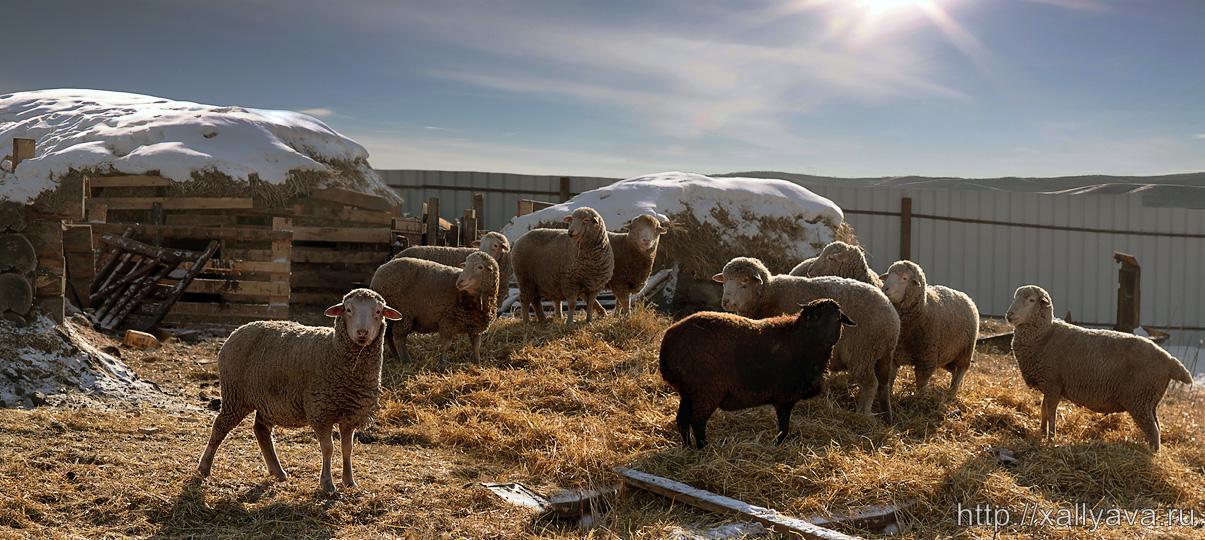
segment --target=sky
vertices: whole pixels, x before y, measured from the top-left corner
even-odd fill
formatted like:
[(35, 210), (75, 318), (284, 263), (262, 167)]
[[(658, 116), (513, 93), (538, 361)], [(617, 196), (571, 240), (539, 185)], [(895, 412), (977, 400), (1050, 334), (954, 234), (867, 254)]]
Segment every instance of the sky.
[(708, 173), (762, 170), (854, 177), (908, 175), (987, 177), (1092, 174), (1145, 175), (1205, 170), (1205, 2), (1196, 0), (796, 0), (426, 1), (247, 0), (242, 2), (165, 0), (85, 2), (0, 0), (8, 51), (0, 67), (0, 93), (49, 88), (89, 88), (125, 91), (204, 103), (306, 111), (367, 147), (374, 167), (623, 177), (668, 170)]

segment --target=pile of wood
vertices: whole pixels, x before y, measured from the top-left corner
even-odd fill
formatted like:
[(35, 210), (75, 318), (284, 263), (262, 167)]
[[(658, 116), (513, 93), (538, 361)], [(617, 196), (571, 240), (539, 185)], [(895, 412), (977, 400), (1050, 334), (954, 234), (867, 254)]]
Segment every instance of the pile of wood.
[(54, 190), (44, 193), (28, 204), (0, 200), (0, 317), (19, 322), (28, 321), (39, 312), (60, 323), (64, 316), (66, 281), (66, 262), (64, 256), (64, 221), (81, 218), (83, 213), (83, 184), (79, 181), (64, 181)]
[(197, 252), (152, 246), (129, 238), (133, 230), (129, 228), (121, 237), (105, 233), (100, 240), (107, 250), (90, 289), (87, 301), (93, 308), (90, 312), (93, 322), (102, 329), (114, 330), (120, 327), (147, 331), (156, 326), (165, 316), (218, 249), (218, 241), (210, 241), (203, 251)]

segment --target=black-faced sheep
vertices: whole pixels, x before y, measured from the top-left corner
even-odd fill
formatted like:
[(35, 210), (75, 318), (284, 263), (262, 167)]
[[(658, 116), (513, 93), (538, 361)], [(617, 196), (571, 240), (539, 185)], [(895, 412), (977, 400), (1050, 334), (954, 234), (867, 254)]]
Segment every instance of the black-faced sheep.
[(705, 425), (716, 408), (730, 411), (771, 404), (777, 412), (778, 444), (787, 437), (791, 412), (798, 401), (823, 393), (825, 372), (834, 346), (841, 337), (843, 324), (854, 326), (835, 300), (821, 299), (805, 304), (797, 315), (787, 315), (764, 319), (751, 319), (732, 314), (711, 312), (696, 313), (672, 325), (665, 333), (660, 348), (660, 374), (681, 396), (676, 420), (685, 447), (690, 447), (692, 430), (697, 449), (706, 445)]
[(276, 455), (272, 436), (273, 426), (310, 427), (315, 431), (322, 453), (321, 488), (330, 494), (336, 490), (331, 474), (332, 428), (338, 424), (342, 446), (342, 485), (354, 488), (351, 460), (354, 431), (365, 424), (378, 405), (385, 320), (400, 316), (380, 295), (367, 289), (356, 289), (346, 294), (342, 302), (326, 309), (325, 314), (335, 319), (332, 327), (311, 327), (288, 321), (258, 321), (241, 326), (229, 336), (218, 354), (221, 409), (213, 424), (210, 440), (197, 467), (203, 477), (209, 476), (216, 451), (228, 433), (250, 413), (257, 412), (253, 429), (269, 472), (279, 481), (288, 478)]
[(1191, 375), (1181, 362), (1146, 338), (1110, 330), (1085, 329), (1054, 318), (1051, 296), (1039, 286), (1027, 285), (1017, 289), (1005, 318), (1015, 327), (1012, 345), (1025, 385), (1043, 393), (1041, 408), (1041, 429), (1047, 438), (1054, 438), (1057, 407), (1062, 398), (1099, 413), (1127, 412), (1142, 431), (1154, 452), (1160, 448), (1160, 428), (1156, 410), (1171, 380), (1192, 384)]
[(977, 307), (971, 298), (964, 293), (942, 286), (928, 285), (923, 269), (912, 261), (896, 261), (884, 276), (883, 291), (895, 307), (901, 322), (900, 336), (895, 353), (895, 369), (910, 364), (914, 366), (917, 391), (923, 390), (936, 369), (943, 368), (951, 373), (950, 397), (955, 396), (971, 363), (978, 335), (979, 317)]
[(428, 246), (414, 246), (407, 248), (394, 257), (394, 259), (406, 257), (427, 260), (454, 267), (460, 267), (468, 256), (473, 253), (479, 251), (487, 253), (498, 263), (499, 271), (498, 304), (502, 303), (510, 292), (509, 285), (511, 277), (510, 253), (510, 244), (506, 237), (500, 233), (491, 231), (482, 236), (480, 240), (474, 242), (472, 247)]
[[(614, 257), (614, 269), (608, 285), (616, 299), (615, 314), (629, 313), (631, 309), (632, 296), (642, 290), (650, 275), (656, 255), (660, 236), (669, 231), (655, 216), (644, 214), (631, 220), (628, 225), (628, 231), (623, 233), (608, 233)], [(606, 313), (600, 302), (596, 300), (591, 304), (597, 313)]]
[(725, 265), (723, 272), (712, 277), (715, 281), (723, 283), (723, 295), (721, 303), (725, 309), (748, 317), (763, 318), (792, 313), (802, 304), (821, 298), (833, 298), (858, 325), (846, 332), (836, 346), (830, 366), (831, 371), (849, 371), (852, 379), (860, 386), (856, 399), (856, 411), (868, 415), (872, 413), (872, 407), (876, 401), (888, 422), (892, 421), (890, 376), (892, 369), (892, 359), (899, 334), (900, 322), (898, 314), (882, 291), (872, 285), (846, 278), (834, 277), (809, 278), (783, 275), (773, 276), (759, 259), (739, 257)]
[(390, 348), (403, 363), (410, 360), (406, 345), (408, 335), (413, 332), (425, 333), (438, 332), (442, 343), (439, 361), (446, 361), (452, 339), (458, 334), (467, 334), (471, 340), (473, 361), (480, 361), (481, 334), (485, 332), (495, 318), (497, 310), (498, 264), (485, 252), (478, 251), (468, 255), (463, 264), (464, 268), (453, 267), (426, 260), (407, 258), (394, 259), (379, 267), (370, 282), (370, 287), (382, 295), (390, 305), (396, 306), (401, 318), (388, 326)]
[(594, 312), (589, 307), (611, 278), (615, 263), (604, 220), (598, 212), (587, 206), (575, 210), (563, 220), (569, 224), (568, 229), (532, 229), (515, 241), (511, 255), (512, 266), (520, 289), (520, 303), (524, 322), (529, 321), (528, 308), (533, 309), (541, 322), (547, 319), (540, 304), (544, 298), (559, 306), (561, 301), (568, 301), (570, 308), (567, 315), (567, 323), (573, 323), (574, 309), (579, 298), (585, 301), (587, 322), (592, 321)]
[(858, 280), (882, 288), (882, 283), (879, 277), (869, 266), (861, 247), (851, 245), (841, 241), (835, 241), (825, 246), (815, 258), (806, 260), (791, 270), (790, 275), (805, 277), (835, 276)]

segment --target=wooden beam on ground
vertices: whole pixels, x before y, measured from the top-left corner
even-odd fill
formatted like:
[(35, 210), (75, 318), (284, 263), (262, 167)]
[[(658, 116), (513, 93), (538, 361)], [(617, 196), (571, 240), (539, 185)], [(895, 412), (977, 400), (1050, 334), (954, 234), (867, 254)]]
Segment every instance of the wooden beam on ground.
[(857, 538), (812, 524), (806, 521), (784, 515), (774, 510), (756, 506), (672, 480), (636, 470), (620, 467), (613, 469), (627, 485), (655, 493), (686, 504), (714, 512), (729, 514), (761, 523), (783, 534), (800, 536), (804, 538), (823, 540), (847, 540)]
[(819, 526), (825, 526), (836, 523), (864, 530), (879, 531), (889, 526), (899, 523), (899, 512), (914, 505), (915, 501), (897, 505), (879, 505), (864, 507), (848, 514), (829, 516), (813, 516), (805, 519)]

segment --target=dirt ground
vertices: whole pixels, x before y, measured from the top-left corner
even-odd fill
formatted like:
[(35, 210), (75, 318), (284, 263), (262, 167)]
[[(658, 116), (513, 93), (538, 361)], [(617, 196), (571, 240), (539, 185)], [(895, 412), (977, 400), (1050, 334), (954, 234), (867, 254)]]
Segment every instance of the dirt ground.
[[(1131, 420), (1123, 414), (1103, 416), (1066, 403), (1060, 407), (1059, 438), (1053, 443), (1037, 440), (1039, 395), (1024, 388), (1011, 356), (980, 354), (957, 400), (943, 399), (948, 376), (939, 374), (932, 389), (917, 396), (906, 368), (895, 389), (897, 422), (891, 426), (855, 415), (844, 375), (832, 377), (832, 397), (807, 401), (795, 409), (792, 437), (775, 447), (773, 414), (769, 407), (715, 415), (708, 427), (712, 445), (702, 451), (682, 450), (672, 421), (678, 399), (657, 375), (657, 345), (669, 320), (644, 310), (627, 319), (610, 318), (569, 329), (553, 324), (527, 329), (513, 320), (500, 320), (486, 338), (482, 363), (467, 361), (467, 344), (459, 342), (448, 365), (435, 362), (433, 338), (413, 340), (416, 364), (404, 366), (386, 359), (382, 405), (374, 424), (360, 436), (354, 459), (360, 486), (328, 497), (318, 490), (319, 451), (311, 431), (277, 430), (277, 447), (290, 478), (281, 484), (268, 478), (247, 420), (232, 433), (218, 453), (212, 476), (203, 482), (194, 471), (214, 414), (208, 407), (218, 396), (216, 360), (221, 335), (190, 343), (171, 339), (157, 350), (139, 351), (110, 342), (129, 366), (172, 398), (173, 407), (122, 404), (0, 411), (0, 537), (166, 537), (238, 538), (272, 536), (295, 538), (364, 537), (446, 538), (611, 537), (664, 538), (680, 527), (707, 527), (734, 521), (640, 492), (628, 492), (590, 529), (537, 517), (492, 496), (478, 482), (518, 481), (538, 491), (614, 484), (613, 466), (637, 468), (797, 516), (838, 513), (866, 505), (912, 503), (904, 513), (903, 537), (992, 537), (996, 527), (958, 511), (979, 504), (1015, 512), (1000, 537), (1205, 537), (1205, 399), (1174, 387), (1160, 409), (1165, 447), (1152, 456)], [(1125, 525), (1019, 524), (1025, 509), (1069, 510), (1082, 502), (1089, 509), (1194, 510), (1196, 524)], [(1005, 465), (984, 451), (995, 446), (1011, 449), (1018, 462)], [(875, 537), (875, 532), (844, 528), (843, 532)]]

